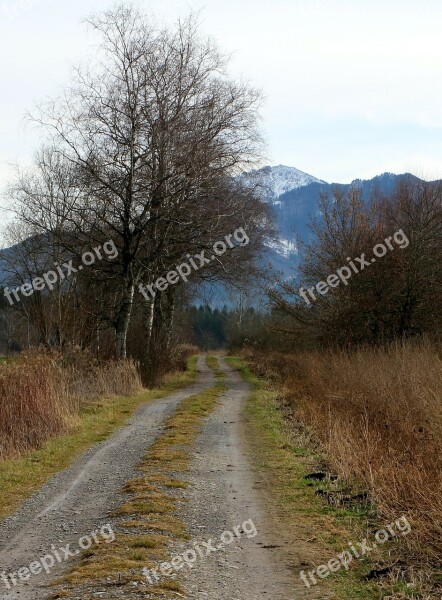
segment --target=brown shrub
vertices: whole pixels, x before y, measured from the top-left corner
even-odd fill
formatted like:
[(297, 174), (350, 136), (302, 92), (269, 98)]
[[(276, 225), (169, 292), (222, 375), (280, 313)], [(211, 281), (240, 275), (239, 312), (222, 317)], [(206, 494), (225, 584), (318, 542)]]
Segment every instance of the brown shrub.
[(199, 353), (200, 351), (198, 347), (190, 344), (181, 344), (172, 349), (171, 355), (171, 371), (185, 371), (187, 367), (187, 363), (189, 358)]
[(392, 520), (406, 514), (414, 525), (413, 534), (405, 538), (411, 550), (420, 556), (438, 557), (442, 551), (442, 363), (440, 351), (428, 344), (413, 344), (409, 343), (381, 349), (365, 349), (349, 353), (344, 351), (303, 353), (295, 356), (279, 355), (255, 357), (257, 367), (268, 376), (277, 378), (284, 389), (285, 395), (301, 420), (310, 426), (321, 443), (333, 468), (345, 479), (363, 482), (383, 516)]
[(48, 357), (40, 357), (34, 356), (28, 360), (9, 363), (0, 366), (0, 457), (38, 447), (50, 436), (61, 432), (65, 427), (70, 414), (66, 383), (62, 375), (62, 370), (55, 360)]
[(68, 377), (68, 387), (70, 396), (79, 400), (94, 399), (101, 396), (120, 396), (131, 395), (142, 388), (136, 363), (131, 360), (120, 361), (110, 360), (98, 360), (88, 353), (77, 350), (72, 350), (60, 358), (63, 369)]
[(101, 396), (128, 395), (140, 389), (140, 383), (135, 365), (129, 361), (117, 363), (99, 363), (88, 356), (77, 353), (64, 358), (59, 355), (33, 352), (0, 365), (0, 459), (40, 447), (46, 440), (67, 430), (79, 412), (81, 403)]

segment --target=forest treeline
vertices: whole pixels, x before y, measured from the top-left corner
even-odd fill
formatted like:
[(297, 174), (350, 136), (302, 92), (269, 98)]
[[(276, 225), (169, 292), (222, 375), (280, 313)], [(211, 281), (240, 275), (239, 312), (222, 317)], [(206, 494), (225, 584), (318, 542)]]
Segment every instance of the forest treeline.
[(299, 343), (315, 347), (377, 345), (425, 336), (438, 339), (441, 331), (442, 299), (442, 183), (406, 178), (399, 183), (396, 191), (389, 197), (375, 196), (369, 203), (363, 200), (361, 190), (354, 186), (348, 193), (338, 189), (330, 196), (320, 197), (319, 206), (321, 217), (312, 223), (313, 241), (305, 247), (299, 273), (294, 280), (282, 282), (279, 286), (270, 290), (270, 306), (284, 320), (277, 329), (289, 339), (297, 338)]

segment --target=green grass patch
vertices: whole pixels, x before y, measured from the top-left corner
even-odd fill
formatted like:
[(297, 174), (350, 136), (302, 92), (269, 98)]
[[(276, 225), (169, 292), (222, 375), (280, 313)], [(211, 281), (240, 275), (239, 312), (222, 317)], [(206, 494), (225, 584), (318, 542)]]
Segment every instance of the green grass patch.
[(216, 356), (206, 356), (206, 362), (208, 366), (212, 369), (214, 373), (216, 378), (220, 381), (225, 380), (225, 374), (219, 366), (218, 360)]

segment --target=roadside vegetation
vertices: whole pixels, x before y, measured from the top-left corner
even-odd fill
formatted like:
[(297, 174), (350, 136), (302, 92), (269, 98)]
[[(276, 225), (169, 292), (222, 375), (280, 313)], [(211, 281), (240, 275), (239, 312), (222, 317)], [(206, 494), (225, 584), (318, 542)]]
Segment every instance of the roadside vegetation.
[[(55, 474), (67, 466), (86, 449), (107, 438), (124, 423), (135, 410), (144, 403), (158, 399), (183, 386), (191, 384), (196, 378), (197, 356), (189, 358), (187, 371), (170, 374), (160, 389), (142, 390), (132, 364), (108, 365), (101, 370), (103, 388), (96, 380), (92, 383), (93, 371), (90, 375), (91, 387), (86, 387), (78, 372), (76, 380), (86, 395), (82, 399), (77, 396), (74, 403), (68, 396), (64, 399), (65, 411), (60, 413), (60, 423), (51, 429), (45, 426), (45, 419), (52, 417), (44, 411), (52, 408), (41, 391), (34, 392), (44, 408), (38, 413), (25, 412), (26, 404), (30, 405), (28, 411), (32, 410), (34, 400), (32, 395), (24, 396), (32, 390), (23, 391), (22, 402), (24, 414), (30, 418), (19, 420), (16, 413), (13, 420), (3, 413), (0, 426), (5, 430), (8, 423), (22, 424), (16, 429), (20, 434), (19, 440), (30, 438), (24, 434), (33, 430), (33, 426), (43, 434), (32, 450), (30, 444), (19, 446), (16, 442), (18, 436), (10, 426), (9, 430), (14, 453), (9, 459), (4, 456), (0, 461), (0, 487), (2, 491), (2, 499), (0, 505), (0, 518), (11, 514), (23, 500), (30, 496)], [(59, 393), (55, 385), (56, 381), (48, 376), (55, 370), (59, 378), (66, 371), (52, 359), (44, 358), (31, 361), (24, 359), (22, 366), (18, 360), (17, 370), (3, 379), (25, 386), (27, 378), (17, 379), (23, 373), (38, 373), (36, 380), (45, 382), (45, 391), (50, 390), (52, 394)], [(2, 398), (1, 408), (6, 405)], [(62, 379), (56, 379), (62, 384)]]
[(440, 352), (430, 344), (409, 344), (355, 351), (301, 352), (294, 354), (247, 354), (251, 369), (260, 376), (259, 380), (231, 358), (255, 386), (255, 393), (248, 406), (248, 413), (257, 439), (266, 441), (259, 451), (285, 507), (310, 533), (310, 538), (337, 549), (346, 547), (349, 541), (361, 540), (385, 525), (405, 515), (412, 528), (411, 534), (370, 554), (369, 560), (355, 561), (349, 572), (340, 573), (327, 583), (338, 598), (440, 598), (440, 563), (442, 532), (441, 490), (442, 374)]
[(141, 385), (134, 363), (128, 361), (117, 363), (110, 362), (100, 363), (87, 354), (77, 353), (63, 357), (56, 353), (32, 351), (17, 358), (0, 364), (0, 460), (12, 456), (16, 456), (39, 447), (50, 438), (67, 431), (74, 426), (85, 403), (90, 403), (101, 397), (131, 395), (141, 390)]

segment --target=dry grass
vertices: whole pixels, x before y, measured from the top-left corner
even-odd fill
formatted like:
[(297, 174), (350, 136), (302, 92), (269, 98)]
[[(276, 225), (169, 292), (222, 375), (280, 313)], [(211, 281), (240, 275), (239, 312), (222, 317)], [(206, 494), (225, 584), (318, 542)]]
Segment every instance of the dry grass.
[(0, 460), (41, 447), (47, 440), (68, 430), (74, 423), (79, 414), (82, 403), (102, 397), (108, 397), (118, 395), (125, 396), (138, 392), (141, 388), (135, 365), (129, 361), (117, 363), (98, 363), (89, 356), (78, 354), (63, 358), (57, 354), (34, 353), (0, 364)]
[(39, 446), (50, 437), (58, 434), (66, 428), (70, 418), (74, 413), (74, 407), (70, 404), (68, 390), (62, 369), (52, 358), (35, 356), (26, 361), (19, 361), (0, 365), (0, 458), (20, 453)]
[(29, 497), (56, 473), (68, 466), (74, 458), (95, 444), (106, 439), (116, 430), (123, 425), (131, 414), (144, 403), (163, 398), (175, 390), (193, 383), (197, 376), (197, 356), (189, 360), (187, 372), (182, 373), (168, 374), (166, 383), (161, 389), (145, 390), (130, 396), (114, 396), (101, 400), (82, 402), (79, 415), (69, 432), (58, 435), (45, 442), (42, 447), (5, 460), (0, 460), (0, 488), (2, 492), (0, 504), (0, 518), (13, 513), (23, 500)]
[(438, 349), (424, 343), (392, 346), (386, 349), (366, 349), (350, 353), (342, 352), (305, 353), (294, 356), (275, 354), (254, 358), (259, 371), (271, 377), (276, 377), (282, 388), (284, 399), (297, 416), (313, 430), (334, 470), (345, 480), (364, 485), (383, 518), (392, 520), (406, 514), (413, 525), (413, 533), (405, 539), (412, 557), (436, 562), (442, 553), (442, 359)]
[[(184, 590), (176, 579), (162, 579), (155, 587), (148, 584), (142, 572), (143, 567), (154, 568), (169, 558), (170, 546), (174, 541), (188, 539), (185, 525), (176, 515), (178, 504), (186, 501), (184, 492), (188, 484), (177, 475), (187, 471), (193, 455), (193, 444), (199, 435), (203, 421), (216, 406), (219, 395), (224, 389), (221, 385), (185, 400), (166, 422), (163, 433), (150, 448), (140, 466), (141, 475), (127, 484), (124, 489), (129, 499), (114, 513), (116, 540), (111, 544), (98, 546), (84, 555), (81, 562), (65, 577), (57, 583), (63, 586), (64, 597), (75, 598), (81, 593), (83, 597), (89, 597), (98, 585), (100, 590), (105, 584), (109, 591), (109, 598), (114, 597), (112, 589), (124, 590), (124, 597), (140, 596), (158, 599), (168, 599), (184, 595)], [(136, 589), (132, 587), (134, 581), (138, 583)], [(53, 597), (61, 597), (56, 593)]]

